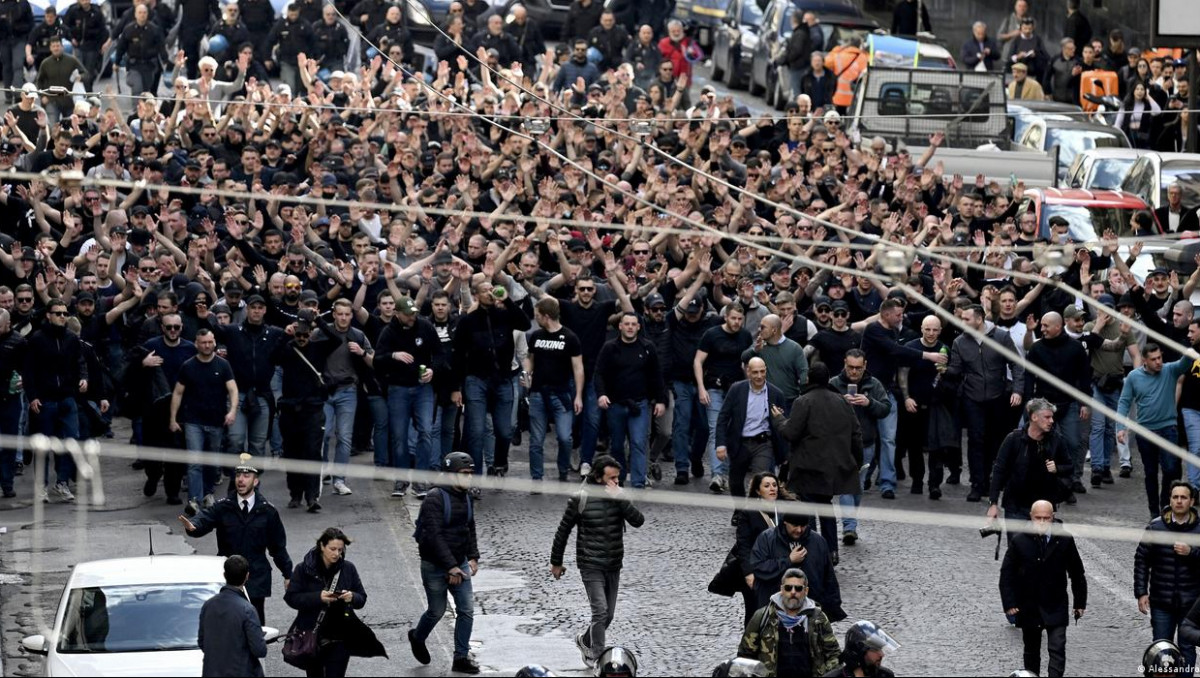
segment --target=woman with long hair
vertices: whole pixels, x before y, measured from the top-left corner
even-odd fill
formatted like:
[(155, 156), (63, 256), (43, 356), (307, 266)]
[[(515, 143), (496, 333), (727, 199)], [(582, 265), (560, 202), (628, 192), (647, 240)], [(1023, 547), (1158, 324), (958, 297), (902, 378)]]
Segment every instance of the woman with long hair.
[[(754, 576), (750, 560), (755, 541), (764, 530), (775, 528), (778, 523), (778, 511), (762, 511), (758, 505), (741, 510), (737, 525), (735, 549), (745, 582), (741, 590), (745, 607), (744, 625), (757, 610), (757, 599), (753, 588)], [(778, 476), (774, 472), (766, 471), (754, 475), (750, 483), (748, 498), (774, 502), (780, 499), (789, 500), (795, 499), (782, 484)]]
[(1155, 119), (1161, 110), (1157, 102), (1149, 96), (1146, 84), (1140, 81), (1133, 81), (1130, 90), (1117, 114), (1114, 126), (1125, 132), (1134, 148), (1146, 149), (1151, 148), (1152, 141), (1155, 137), (1154, 131)]

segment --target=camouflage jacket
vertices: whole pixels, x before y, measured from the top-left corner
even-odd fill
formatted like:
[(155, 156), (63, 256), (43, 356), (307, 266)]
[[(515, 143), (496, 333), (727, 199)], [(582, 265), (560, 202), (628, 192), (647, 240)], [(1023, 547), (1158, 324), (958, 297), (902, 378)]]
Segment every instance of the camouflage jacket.
[[(756, 611), (747, 625), (738, 650), (738, 656), (758, 660), (764, 664), (769, 676), (776, 676), (778, 656), (779, 628), (777, 612), (780, 608), (777, 593), (768, 605)], [(809, 618), (807, 622), (810, 660), (814, 676), (822, 676), (839, 666), (840, 647), (827, 617), (811, 599), (806, 599), (802, 613)]]

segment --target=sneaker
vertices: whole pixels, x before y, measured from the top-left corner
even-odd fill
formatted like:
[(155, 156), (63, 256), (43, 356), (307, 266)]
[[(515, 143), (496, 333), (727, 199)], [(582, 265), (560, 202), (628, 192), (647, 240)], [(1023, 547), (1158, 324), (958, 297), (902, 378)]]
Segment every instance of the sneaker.
[(581, 476), (585, 477), (590, 475), (592, 471), (592, 467), (590, 463), (584, 462), (580, 465), (579, 472)]
[(3, 498), (13, 498), (17, 496), (14, 490), (10, 488), (5, 488), (3, 491)]
[(727, 482), (725, 482), (723, 476), (714, 476), (709, 487), (710, 491), (716, 494), (721, 494), (725, 492), (727, 487)]
[(838, 566), (840, 561), (839, 552), (835, 551), (830, 554), (831, 561), (833, 566)]
[(575, 636), (575, 642), (581, 654), (581, 657), (586, 666), (590, 668), (594, 666), (594, 660), (592, 657), (591, 651), (584, 641), (584, 633), (580, 633)]
[(1124, 478), (1130, 478), (1131, 476), (1132, 468), (1129, 466), (1122, 466), (1119, 472), (1119, 477)]
[(327, 485), (328, 485), (332, 484), (333, 480), (332, 481), (332, 476), (323, 476), (322, 479), (322, 484)]
[(910, 489), (910, 493), (918, 495), (923, 494), (923, 485), (921, 484), (914, 483)]
[(474, 501), (478, 501), (482, 499), (482, 490), (477, 487), (472, 487), (468, 492)]
[(424, 665), (428, 665), (431, 661), (431, 656), (424, 641), (419, 640), (415, 638), (415, 630), (409, 630), (407, 634), (408, 639), (413, 656), (418, 662)]
[(881, 493), (881, 499), (893, 500), (895, 499), (895, 495), (894, 491), (890, 490), (886, 490)]
[(690, 477), (686, 472), (681, 474), (677, 474), (674, 484), (677, 486), (685, 486), (690, 484)]
[(318, 501), (315, 500), (308, 503), (307, 512), (310, 513), (315, 514), (320, 512), (322, 508)]
[(206, 495), (203, 499), (203, 507), (207, 509), (212, 507), (215, 503), (215, 498), (211, 493)]
[(466, 657), (455, 657), (453, 661), (451, 670), (452, 672), (470, 674), (480, 674), (480, 669), (479, 664), (472, 658), (468, 656)]
[(52, 502), (46, 489), (42, 489), (40, 493), (40, 498), (42, 502), (47, 504)]
[(541, 479), (533, 479), (535, 485), (531, 489), (529, 493), (532, 496), (541, 495), (542, 491), (540, 487)]
[(558, 481), (563, 483), (568, 482), (568, 472), (560, 471), (558, 475)]
[(22, 476), (24, 472), (24, 464), (18, 461), (16, 464), (14, 474), (16, 476)]
[(68, 502), (75, 501), (75, 497), (69, 487), (68, 483), (64, 482), (60, 482), (55, 484), (53, 489), (59, 496), (62, 500)]
[(145, 482), (143, 488), (143, 493), (145, 497), (151, 497), (155, 495), (158, 483), (157, 479), (148, 479)]
[(345, 482), (341, 480), (338, 480), (331, 483), (335, 494), (343, 496), (353, 494), (352, 490), (346, 486)]
[(662, 481), (662, 472), (659, 464), (656, 462), (650, 465), (649, 474), (652, 479), (656, 481)]
[(1080, 494), (1086, 494), (1087, 491), (1081, 481), (1077, 480), (1072, 483), (1071, 489), (1073, 493)]
[(1101, 486), (1102, 480), (1102, 473), (1093, 472), (1091, 475), (1091, 481), (1090, 483), (1093, 488), (1097, 488)]
[(195, 500), (189, 500), (186, 505), (184, 509), (184, 513), (186, 517), (191, 518), (195, 517), (200, 511), (200, 507)]
[(844, 532), (843, 537), (842, 543), (847, 546), (852, 546), (857, 542), (858, 536), (854, 530)]
[(1077, 504), (1077, 495), (1073, 492), (1067, 496), (1066, 503), (1069, 505), (1073, 505)]
[(390, 496), (398, 498), (406, 496), (409, 487), (408, 483), (401, 481), (397, 481)]
[(411, 488), (415, 497), (418, 499), (423, 499), (427, 496), (430, 489), (429, 486), (423, 483), (414, 483)]

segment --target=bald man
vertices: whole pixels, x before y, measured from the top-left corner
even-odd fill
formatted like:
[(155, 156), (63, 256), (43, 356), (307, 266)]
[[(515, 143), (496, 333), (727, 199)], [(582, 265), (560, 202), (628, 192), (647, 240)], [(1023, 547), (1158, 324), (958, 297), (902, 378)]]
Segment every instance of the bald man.
[(746, 475), (774, 469), (783, 458), (788, 448), (778, 433), (770, 415), (771, 407), (785, 408), (790, 407), (781, 390), (768, 382), (768, 370), (766, 362), (760, 358), (750, 358), (745, 369), (746, 379), (736, 382), (729, 387), (717, 419), (715, 434), (715, 451), (719, 460), (728, 462), (730, 470), (730, 492), (732, 496), (744, 497)]
[[(944, 469), (943, 449), (960, 447), (959, 435), (960, 431), (950, 410), (942, 405), (938, 389), (942, 374), (948, 366), (922, 361), (913, 367), (901, 367), (897, 376), (903, 402), (899, 414), (896, 462), (898, 469), (906, 455), (909, 461), (909, 476), (912, 482), (911, 493), (920, 495), (924, 492), (925, 467), (925, 452), (929, 452), (929, 497), (933, 500), (940, 499)], [(909, 341), (906, 346), (924, 352), (949, 354), (949, 347), (941, 340), (942, 324), (938, 316), (930, 315), (922, 320), (920, 338)], [(931, 420), (936, 412), (938, 426), (931, 429)]]
[(759, 358), (766, 364), (768, 382), (779, 389), (789, 404), (799, 396), (800, 391), (807, 382), (808, 361), (803, 348), (795, 341), (785, 336), (781, 317), (775, 314), (769, 314), (761, 320), (754, 344), (742, 354), (742, 363), (747, 363), (753, 358)]
[[(1058, 312), (1048, 312), (1040, 319), (1041, 338), (1031, 346), (1026, 356), (1028, 365), (1054, 375), (1079, 391), (1090, 394), (1090, 360), (1082, 344), (1064, 331), (1064, 319)], [(1075, 495), (1087, 492), (1081, 482), (1085, 451), (1084, 440), (1081, 436), (1081, 421), (1089, 419), (1090, 411), (1073, 397), (1034, 373), (1033, 369), (1027, 369), (1024, 374), (1024, 400), (1029, 401), (1036, 397), (1044, 398), (1056, 406), (1055, 421), (1061, 434), (1065, 437), (1073, 463), (1071, 493), (1066, 500), (1070, 505), (1076, 502)]]
[[(1056, 523), (1054, 509), (1050, 501), (1038, 500), (1031, 505), (1030, 513), (1033, 530), (1015, 535), (1006, 553), (1001, 570), (999, 589), (1005, 613), (1016, 618), (1016, 625), (1022, 629), (1024, 648), (1024, 668), (1040, 676), (1041, 641), (1043, 628), (1047, 634), (1049, 659), (1046, 676), (1064, 676), (1066, 632), (1070, 617), (1067, 611), (1072, 607), (1076, 620), (1083, 615), (1087, 604), (1087, 585), (1083, 563), (1073, 538)], [(1068, 576), (1070, 581), (1073, 604), (1069, 605), (1067, 590)]]

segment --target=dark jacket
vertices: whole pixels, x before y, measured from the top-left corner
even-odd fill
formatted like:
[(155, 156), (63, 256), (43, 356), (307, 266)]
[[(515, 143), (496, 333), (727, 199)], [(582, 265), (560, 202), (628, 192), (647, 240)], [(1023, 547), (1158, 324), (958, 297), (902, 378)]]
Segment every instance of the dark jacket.
[[(841, 621), (847, 616), (843, 609), (839, 585), (825, 540), (810, 528), (796, 542), (807, 550), (807, 557), (799, 566), (807, 576), (809, 584), (809, 597), (822, 607), (831, 621)], [(786, 530), (786, 524), (781, 521), (774, 530), (767, 530), (760, 534), (753, 548), (751, 558), (755, 580), (754, 588), (762, 606), (778, 591), (782, 576), (786, 570), (796, 566), (790, 560), (791, 540)]]
[[(417, 317), (412, 327), (405, 327), (397, 316), (380, 331), (374, 359), (374, 367), (382, 383), (409, 387), (420, 385), (420, 369), (422, 365), (433, 370), (435, 377), (449, 368), (449, 357), (443, 350), (436, 329), (431, 322), (422, 317)], [(414, 359), (411, 364), (396, 360), (391, 355), (396, 352), (410, 353)]]
[(1073, 538), (1064, 531), (1061, 524), (1056, 521), (1051, 529), (1049, 543), (1044, 545), (1041, 535), (1022, 533), (1014, 535), (1002, 563), (999, 585), (1003, 609), (1019, 608), (1016, 625), (1021, 628), (1066, 626), (1070, 619), (1067, 592), (1067, 578), (1070, 577), (1073, 602), (1070, 609), (1087, 609), (1087, 585), (1083, 563)]
[[(883, 385), (881, 381), (870, 374), (865, 372), (857, 386), (858, 394), (867, 396), (870, 402), (866, 407), (851, 406), (858, 419), (860, 425), (863, 447), (869, 447), (875, 443), (877, 436), (877, 424), (878, 420), (885, 418), (891, 413), (892, 406), (888, 396), (888, 391)], [(833, 390), (842, 395), (848, 394), (850, 384), (849, 380), (843, 371), (829, 381), (829, 385)]]
[(526, 73), (534, 73), (537, 69), (538, 60), (545, 52), (545, 42), (537, 22), (528, 17), (523, 25), (512, 22), (506, 24), (505, 30), (517, 44), (523, 69)]
[[(779, 522), (778, 514), (765, 513), (755, 510), (743, 510), (739, 512), (740, 518), (737, 525), (735, 548), (743, 576), (754, 574), (753, 562), (751, 558), (754, 546), (759, 536), (768, 529), (774, 529)], [(766, 521), (769, 516), (771, 522)]]
[(513, 354), (515, 349), (513, 330), (527, 331), (530, 327), (530, 320), (510, 298), (490, 308), (478, 307), (460, 319), (453, 337), (453, 354), (454, 384), (461, 386), (466, 376), (487, 377), (507, 377), (512, 375)]
[[(914, 0), (901, 0), (895, 5), (891, 34), (898, 36), (915, 36), (918, 31), (932, 31), (928, 7), (925, 3), (919, 3)], [(918, 18), (921, 23), (918, 27)], [(920, 11), (918, 16), (918, 6)]]
[(277, 21), (266, 38), (265, 45), (268, 50), (273, 46), (277, 47), (275, 58), (271, 57), (269, 52), (263, 55), (264, 60), (275, 60), (280, 63), (295, 65), (299, 54), (313, 44), (314, 37), (311, 24), (301, 19), (290, 21), (285, 17)]
[[(1134, 595), (1139, 598), (1144, 595), (1150, 595), (1150, 605), (1156, 609), (1174, 612), (1187, 612), (1200, 596), (1200, 548), (1193, 547), (1188, 555), (1182, 556), (1175, 553), (1172, 545), (1141, 542), (1135, 551), (1134, 574)], [(1189, 521), (1183, 524), (1168, 520), (1169, 511), (1151, 521), (1146, 528), (1146, 532), (1171, 533), (1182, 536), (1200, 534), (1200, 513), (1193, 507), (1189, 512)]]
[(585, 8), (579, 0), (574, 0), (568, 9), (560, 37), (566, 42), (576, 38), (586, 38), (591, 30), (599, 24), (604, 4), (601, 0), (591, 0), (590, 4)]
[(791, 70), (802, 70), (810, 67), (810, 58), (814, 48), (807, 27), (802, 24), (799, 28), (795, 29), (788, 38), (785, 53), (778, 58), (777, 65)]
[(81, 50), (99, 51), (104, 41), (109, 38), (109, 33), (103, 13), (99, 6), (94, 4), (86, 11), (79, 4), (72, 4), (63, 15), (63, 22), (65, 26), (76, 51)]
[(323, 66), (336, 65), (344, 65), (348, 52), (350, 43), (348, 33), (340, 21), (336, 21), (333, 25), (327, 25), (323, 19), (312, 24), (313, 33), (314, 57), (322, 59)]
[[(961, 396), (974, 402), (984, 402), (1011, 395), (1015, 386), (1022, 390), (1024, 386), (1024, 368), (1019, 361), (1011, 361), (989, 344), (983, 344), (965, 332), (953, 341), (947, 370), (944, 374), (948, 380), (961, 381)], [(994, 327), (984, 334), (1011, 352), (1017, 353), (1010, 334), (1002, 328)], [(1008, 377), (1010, 367), (1012, 378)]]
[[(350, 655), (364, 657), (387, 656), (385, 650), (372, 633), (354, 614), (353, 610), (361, 610), (368, 599), (355, 565), (342, 558), (327, 569), (318, 550), (314, 546), (294, 569), (284, 599), (288, 606), (298, 611), (292, 627), (296, 630), (310, 630), (314, 628), (322, 610), (326, 611), (319, 633), (320, 640), (343, 640)], [(335, 573), (339, 573), (335, 591), (350, 592), (352, 597), (349, 603), (338, 600), (327, 606), (321, 602), (321, 592), (329, 587)]]
[[(863, 458), (863, 427), (855, 410), (871, 410), (874, 405), (864, 408), (852, 407), (832, 386), (812, 384), (806, 387), (799, 398), (793, 403), (790, 414), (785, 422), (782, 417), (774, 418), (780, 435), (792, 445), (789, 456), (787, 485), (793, 492), (824, 495), (855, 494), (860, 493), (859, 472)], [(884, 395), (883, 405), (891, 406)]]
[[(450, 487), (440, 487), (428, 493), (421, 506), (418, 518), (421, 534), (418, 543), (418, 552), (421, 560), (430, 562), (445, 570), (460, 566), (466, 561), (479, 559), (475, 520), (473, 514), (468, 522), (467, 500), (465, 491)], [(449, 524), (446, 525), (442, 493), (449, 494), (451, 510)]]
[[(1200, 218), (1198, 218), (1196, 209), (1189, 209), (1184, 207), (1180, 216), (1180, 220), (1176, 232), (1200, 230)], [(1170, 209), (1168, 204), (1154, 210), (1156, 216), (1164, 231), (1170, 232)]]
[(242, 555), (250, 562), (250, 577), (246, 584), (246, 590), (251, 597), (270, 597), (272, 589), (269, 563), (266, 554), (270, 553), (272, 559), (284, 578), (291, 576), (293, 564), (286, 548), (286, 533), (276, 508), (256, 489), (255, 504), (245, 518), (234, 493), (218, 501), (211, 507), (200, 511), (191, 521), (196, 529), (188, 533), (190, 537), (199, 538), (216, 529), (218, 556)]
[[(1052, 430), (1041, 446), (1032, 447), (1033, 441), (1028, 437), (1026, 428), (1018, 428), (1009, 434), (1001, 444), (992, 470), (990, 486), (990, 501), (996, 503), (1002, 490), (1004, 494), (1002, 508), (1028, 511), (1036, 500), (1047, 500), (1057, 504), (1067, 497), (1073, 467), (1067, 442), (1058, 429)], [(1046, 470), (1045, 462), (1049, 458), (1055, 462), (1056, 472), (1052, 475)]]
[(668, 397), (655, 346), (648, 341), (639, 337), (633, 342), (626, 342), (619, 337), (605, 343), (598, 356), (594, 376), (595, 389), (597, 397), (605, 396), (615, 403), (627, 404), (631, 401), (647, 400), (651, 403), (668, 403)]
[[(1091, 384), (1091, 371), (1090, 360), (1081, 343), (1064, 332), (1052, 339), (1043, 338), (1034, 343), (1025, 357), (1029, 363), (1057, 376), (1068, 384), (1085, 393), (1090, 392)], [(1073, 398), (1048, 382), (1041, 379), (1031, 370), (1025, 370), (1024, 377), (1023, 399), (1027, 402), (1035, 397), (1043, 397), (1055, 404), (1060, 404), (1073, 402)]]
[(554, 537), (551, 556), (551, 564), (561, 566), (566, 546), (572, 529), (578, 526), (576, 541), (576, 564), (579, 570), (620, 571), (624, 557), (623, 537), (626, 523), (636, 528), (642, 526), (646, 520), (642, 514), (623, 493), (615, 497), (608, 496), (599, 484), (592, 483), (589, 477), (586, 486), (595, 492), (587, 495), (581, 492), (568, 498), (567, 506)]
[(485, 49), (496, 49), (498, 53), (498, 68), (509, 68), (513, 62), (520, 61), (522, 55), (515, 39), (504, 31), (495, 36), (485, 29), (475, 34), (471, 41), (471, 50), (473, 54), (481, 47)]
[[(715, 447), (726, 447), (729, 459), (736, 459), (740, 454), (742, 443), (742, 433), (747, 417), (747, 402), (750, 387), (748, 379), (733, 383), (726, 393), (722, 408), (718, 416), (715, 437)], [(771, 433), (776, 463), (781, 463), (786, 457), (788, 447), (781, 433), (779, 424), (767, 409), (766, 420)], [(769, 407), (787, 408), (787, 402), (781, 390), (769, 383), (765, 383)]]
[(27, 342), (26, 362), (22, 374), (27, 400), (58, 401), (74, 397), (79, 394), (79, 382), (89, 378), (79, 337), (64, 327), (56, 327), (47, 321), (41, 328), (29, 336)]
[(323, 376), (327, 359), (332, 352), (341, 346), (341, 342), (334, 340), (311, 342), (302, 347), (293, 339), (289, 341), (277, 344), (271, 356), (272, 363), (282, 368), (280, 404), (323, 403), (329, 395), (328, 382)]
[(597, 66), (589, 61), (578, 63), (572, 59), (562, 64), (552, 83), (552, 91), (559, 92), (573, 87), (578, 78), (583, 78), (585, 86), (589, 86), (599, 80), (601, 74)]
[(631, 39), (629, 34), (623, 26), (619, 24), (614, 24), (612, 29), (606, 29), (600, 25), (593, 28), (588, 35), (589, 46), (597, 49), (604, 56), (598, 66), (602, 70), (609, 70), (621, 64), (624, 51)]
[(28, 0), (2, 0), (0, 4), (0, 39), (24, 41), (33, 28), (34, 19), (31, 6)]
[(254, 389), (258, 396), (270, 395), (271, 390), (270, 383), (274, 373), (274, 367), (271, 363), (271, 356), (277, 345), (290, 339), (281, 329), (266, 324), (255, 326), (249, 324), (217, 326), (214, 316), (209, 316), (209, 326), (214, 332), (219, 343), (224, 344), (227, 349), (227, 357), (233, 370), (240, 395)]
[(963, 44), (960, 50), (960, 57), (967, 69), (972, 71), (977, 67), (981, 60), (982, 49), (987, 49), (988, 53), (983, 56), (982, 60), (987, 70), (994, 70), (996, 62), (1001, 58), (1001, 49), (991, 36), (985, 36), (981, 50), (980, 43), (972, 35)]
[(214, 596), (204, 603), (200, 611), (197, 643), (203, 654), (202, 676), (211, 677), (265, 676), (260, 662), (267, 654), (267, 648), (257, 612), (241, 588), (226, 585)]
[(28, 346), (24, 337), (15, 332), (11, 332), (0, 336), (0, 402), (7, 402), (19, 397), (19, 394), (11, 393), (9, 388), (14, 372), (21, 372), (24, 366), (28, 364), (26, 358)]

